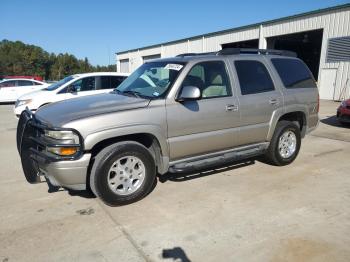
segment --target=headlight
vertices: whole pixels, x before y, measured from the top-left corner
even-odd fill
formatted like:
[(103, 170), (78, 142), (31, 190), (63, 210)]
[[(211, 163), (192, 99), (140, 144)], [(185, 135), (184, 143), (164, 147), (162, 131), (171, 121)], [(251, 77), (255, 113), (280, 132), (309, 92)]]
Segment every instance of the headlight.
[(341, 106), (342, 107), (347, 107), (347, 105), (346, 101), (342, 101)]
[[(61, 142), (67, 143), (78, 144), (79, 144), (79, 138), (77, 134), (72, 131), (64, 130), (45, 130), (45, 136), (48, 137), (58, 140), (65, 140)], [(69, 140), (71, 141), (66, 141)]]
[(61, 146), (48, 146), (46, 147), (46, 151), (60, 156), (71, 156), (75, 154), (79, 151), (80, 147), (79, 142), (80, 144), (79, 137), (75, 132), (67, 130), (45, 130), (45, 136), (52, 139), (56, 140), (55, 143), (56, 144)]
[(16, 101), (16, 105), (14, 106), (18, 107), (21, 106), (26, 105), (32, 102), (32, 99), (28, 99), (24, 100), (18, 100)]

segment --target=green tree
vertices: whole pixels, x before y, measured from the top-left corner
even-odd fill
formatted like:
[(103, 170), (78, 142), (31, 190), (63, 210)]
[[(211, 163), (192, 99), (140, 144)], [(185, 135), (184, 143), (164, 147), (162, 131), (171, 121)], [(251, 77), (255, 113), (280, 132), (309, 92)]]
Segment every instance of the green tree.
[(78, 59), (73, 55), (66, 53), (57, 55), (53, 53), (48, 53), (40, 47), (33, 45), (27, 45), (20, 41), (15, 41), (2, 40), (0, 43), (0, 75), (34, 75), (43, 77), (44, 79), (57, 80), (72, 74), (91, 72), (98, 71), (96, 72), (108, 71), (112, 72), (116, 71), (116, 65), (100, 66), (92, 66), (86, 56), (84, 59)]

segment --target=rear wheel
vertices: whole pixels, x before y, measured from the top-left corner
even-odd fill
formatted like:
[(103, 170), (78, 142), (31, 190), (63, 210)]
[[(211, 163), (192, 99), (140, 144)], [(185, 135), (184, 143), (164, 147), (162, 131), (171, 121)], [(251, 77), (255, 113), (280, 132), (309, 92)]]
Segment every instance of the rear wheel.
[(268, 161), (272, 164), (279, 166), (287, 165), (294, 161), (298, 154), (300, 148), (301, 142), (300, 128), (294, 123), (289, 121), (283, 121), (278, 122), (267, 152), (265, 156)]
[(94, 194), (102, 199), (107, 205), (114, 206), (129, 204), (137, 201), (143, 198), (148, 193), (149, 193), (156, 178), (156, 169), (153, 157), (146, 147), (138, 143), (130, 141), (131, 142), (123, 142), (114, 144), (102, 150), (96, 157), (91, 171), (90, 182), (90, 187)]

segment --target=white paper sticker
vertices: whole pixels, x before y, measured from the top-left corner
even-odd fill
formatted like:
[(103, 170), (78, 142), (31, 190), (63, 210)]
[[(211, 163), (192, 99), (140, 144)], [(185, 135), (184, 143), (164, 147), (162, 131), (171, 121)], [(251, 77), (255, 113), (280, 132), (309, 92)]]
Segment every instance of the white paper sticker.
[(163, 68), (170, 70), (174, 70), (178, 71), (182, 69), (183, 65), (179, 64), (168, 64)]

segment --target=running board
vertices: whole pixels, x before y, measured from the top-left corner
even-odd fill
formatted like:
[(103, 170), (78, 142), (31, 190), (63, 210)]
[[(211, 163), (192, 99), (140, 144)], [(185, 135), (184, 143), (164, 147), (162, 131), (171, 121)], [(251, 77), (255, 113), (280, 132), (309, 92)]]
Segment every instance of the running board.
[(268, 147), (269, 143), (260, 143), (257, 144), (246, 146), (234, 149), (206, 155), (202, 156), (194, 157), (170, 163), (169, 171), (172, 173), (176, 173), (191, 172), (205, 169), (226, 164), (230, 162), (237, 161), (260, 155), (264, 153)]

